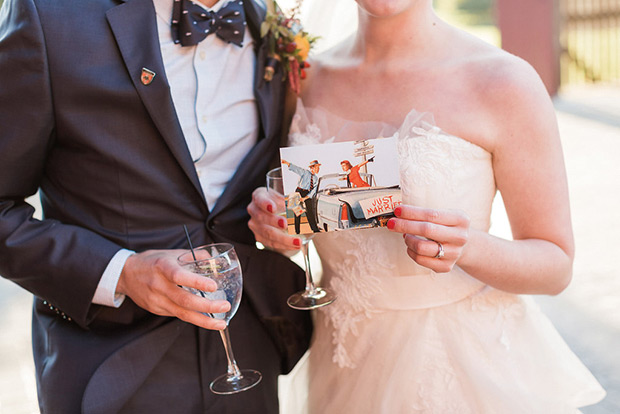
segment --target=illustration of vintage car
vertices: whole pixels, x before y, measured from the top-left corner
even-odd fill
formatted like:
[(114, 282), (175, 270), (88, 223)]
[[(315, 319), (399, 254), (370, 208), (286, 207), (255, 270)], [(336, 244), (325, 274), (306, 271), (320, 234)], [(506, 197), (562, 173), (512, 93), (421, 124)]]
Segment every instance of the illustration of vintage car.
[[(343, 230), (354, 228), (369, 228), (385, 226), (390, 218), (394, 216), (394, 208), (402, 202), (400, 186), (382, 187), (378, 186), (358, 188), (343, 187), (342, 181), (346, 179), (346, 175), (338, 174), (327, 174), (319, 178), (317, 193), (313, 197), (316, 207), (316, 221), (319, 227), (326, 231)], [(362, 177), (370, 183), (375, 183), (371, 174), (362, 174)]]

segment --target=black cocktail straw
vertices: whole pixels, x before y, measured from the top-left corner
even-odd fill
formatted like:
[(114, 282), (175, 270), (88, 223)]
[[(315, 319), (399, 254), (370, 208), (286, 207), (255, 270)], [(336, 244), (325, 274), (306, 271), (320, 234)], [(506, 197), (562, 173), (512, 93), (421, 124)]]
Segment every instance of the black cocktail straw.
[(189, 245), (194, 261), (198, 261), (197, 260), (193, 247), (189, 233), (186, 225), (183, 225), (184, 229), (187, 239)]
[[(194, 261), (197, 262), (197, 258), (196, 257), (188, 230), (186, 225), (183, 225), (184, 229), (187, 239)], [(197, 290), (201, 297), (206, 298), (206, 297), (205, 293), (200, 290)], [(214, 318), (214, 315), (211, 313), (206, 313), (209, 317)]]

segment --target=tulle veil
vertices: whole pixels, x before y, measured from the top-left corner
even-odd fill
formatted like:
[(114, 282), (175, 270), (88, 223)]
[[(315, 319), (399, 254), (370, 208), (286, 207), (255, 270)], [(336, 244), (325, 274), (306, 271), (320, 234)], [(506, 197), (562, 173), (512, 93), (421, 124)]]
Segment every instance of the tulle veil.
[[(304, 0), (302, 4), (299, 17), (305, 30), (312, 35), (320, 37), (315, 46), (312, 53), (314, 55), (318, 54), (328, 49), (349, 36), (356, 30), (358, 23), (358, 12), (357, 3), (353, 0)], [(296, 4), (296, 0), (279, 0), (277, 4), (286, 12), (293, 8)]]

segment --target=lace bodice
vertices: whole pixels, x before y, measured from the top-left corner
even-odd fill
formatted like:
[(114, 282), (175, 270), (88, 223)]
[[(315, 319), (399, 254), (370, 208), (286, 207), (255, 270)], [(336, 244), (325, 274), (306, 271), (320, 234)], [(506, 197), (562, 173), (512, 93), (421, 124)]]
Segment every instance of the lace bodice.
[[(337, 117), (320, 108), (306, 108), (299, 99), (289, 135), (289, 145), (293, 146), (343, 141), (352, 136), (361, 139), (396, 136), (398, 144), (400, 177), (404, 203), (433, 208), (462, 209), (470, 216), (472, 228), (489, 231), (492, 201), (496, 192), (490, 154), (486, 150), (461, 138), (444, 133), (433, 124), (432, 116), (412, 111), (399, 128), (378, 122), (350, 122)], [(331, 286), (338, 293), (338, 300), (324, 309), (328, 322), (334, 324), (335, 360), (343, 366), (356, 364), (346, 352), (346, 337), (355, 334), (358, 321), (388, 309), (416, 309), (437, 306), (457, 301), (483, 288), (481, 283), (456, 266), (451, 273), (438, 275), (426, 268), (417, 265), (406, 253), (406, 248), (401, 235), (382, 228), (324, 233), (315, 236), (314, 242), (323, 266), (322, 284)]]

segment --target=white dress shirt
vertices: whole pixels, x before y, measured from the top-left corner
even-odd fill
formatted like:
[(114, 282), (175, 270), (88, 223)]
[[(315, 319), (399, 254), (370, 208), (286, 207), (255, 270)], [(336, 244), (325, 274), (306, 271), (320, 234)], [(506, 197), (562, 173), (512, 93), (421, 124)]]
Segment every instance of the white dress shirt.
[[(191, 155), (195, 163), (198, 177), (209, 208), (213, 208), (244, 157), (257, 141), (259, 120), (253, 87), (256, 62), (253, 46), (254, 42), (246, 26), (242, 48), (224, 41), (212, 34), (196, 45), (183, 47), (174, 43), (171, 33), (172, 0), (153, 0), (157, 18), (158, 35), (164, 64), (174, 106)], [(125, 296), (115, 294), (116, 286), (126, 260), (133, 252), (122, 248), (111, 260), (103, 274), (93, 299), (93, 303), (117, 307), (123, 302)], [(208, 10), (217, 11), (229, 1), (221, 0)]]

